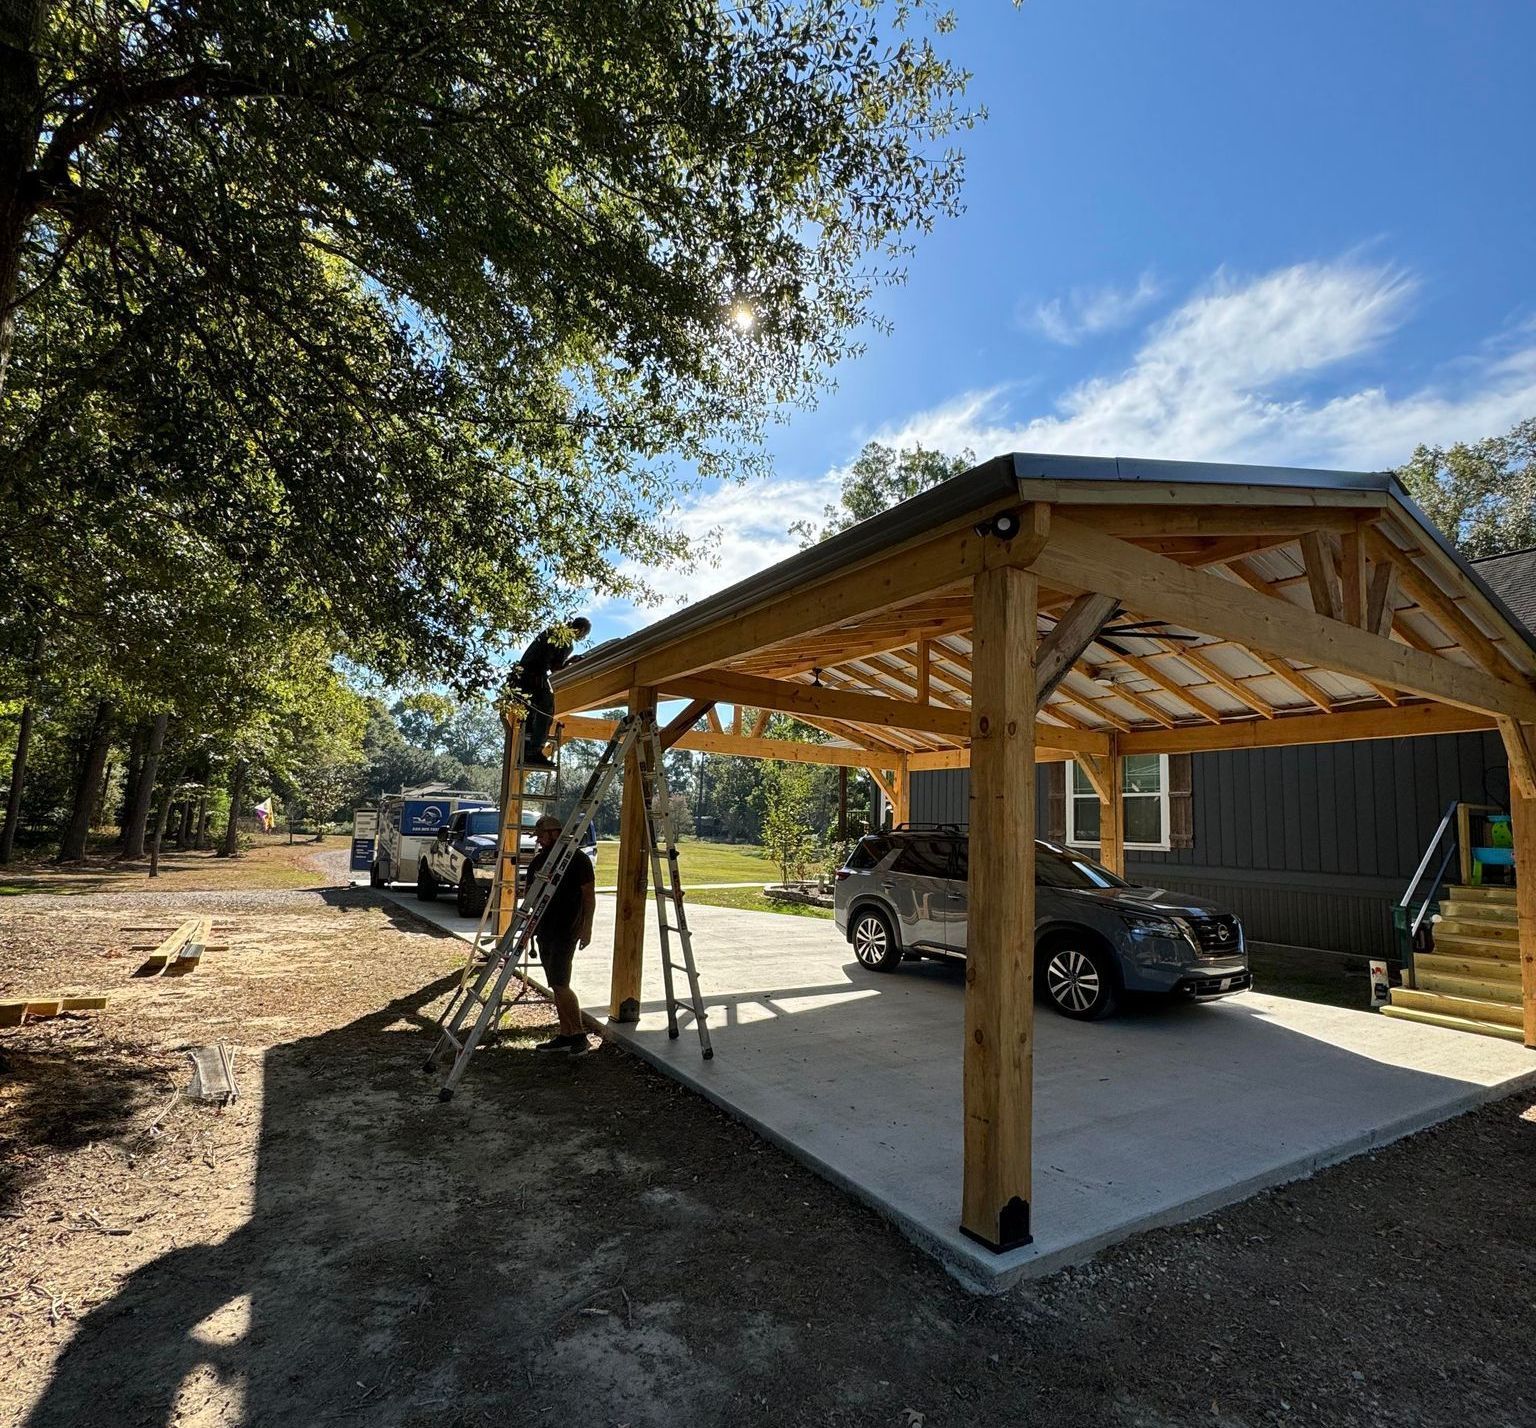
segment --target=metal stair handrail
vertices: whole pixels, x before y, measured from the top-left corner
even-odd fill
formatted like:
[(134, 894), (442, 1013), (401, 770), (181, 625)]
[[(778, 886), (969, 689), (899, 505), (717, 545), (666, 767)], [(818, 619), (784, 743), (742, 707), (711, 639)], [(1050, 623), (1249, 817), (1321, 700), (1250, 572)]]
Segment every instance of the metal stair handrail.
[[(1453, 800), (1448, 806), (1425, 850), (1422, 858), (1398, 905), (1406, 910), (1409, 906), (1436, 852), (1446, 835), (1456, 825), (1459, 800)], [(1457, 852), (1458, 840), (1453, 836), (1447, 844), (1435, 874), (1429, 885), (1429, 890), (1412, 921), (1409, 930), (1410, 939), (1417, 935), (1451, 860)]]

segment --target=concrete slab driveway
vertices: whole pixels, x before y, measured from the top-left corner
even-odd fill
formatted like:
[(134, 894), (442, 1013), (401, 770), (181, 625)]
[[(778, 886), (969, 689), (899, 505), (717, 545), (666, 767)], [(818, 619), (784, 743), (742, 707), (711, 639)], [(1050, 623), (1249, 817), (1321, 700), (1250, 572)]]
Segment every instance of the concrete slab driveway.
[[(699, 906), (689, 910), (716, 1051), (707, 1063), (690, 1028), (675, 1042), (666, 1035), (658, 946), (651, 928), (642, 1016), (638, 1025), (602, 1029), (887, 1215), (973, 1287), (990, 1290), (1080, 1259), (1136, 1231), (1193, 1216), (1536, 1082), (1536, 1056), (1512, 1044), (1350, 1011), (1250, 993), (1208, 1005), (1151, 1004), (1104, 1023), (1079, 1024), (1037, 1008), (1033, 1245), (996, 1256), (960, 1235), (962, 971), (951, 964), (909, 963), (893, 975), (866, 972), (827, 921)], [(600, 896), (595, 944), (577, 957), (576, 989), (594, 1019), (606, 1023), (613, 899)], [(407, 891), (401, 900), (468, 936), (473, 924), (416, 903)]]

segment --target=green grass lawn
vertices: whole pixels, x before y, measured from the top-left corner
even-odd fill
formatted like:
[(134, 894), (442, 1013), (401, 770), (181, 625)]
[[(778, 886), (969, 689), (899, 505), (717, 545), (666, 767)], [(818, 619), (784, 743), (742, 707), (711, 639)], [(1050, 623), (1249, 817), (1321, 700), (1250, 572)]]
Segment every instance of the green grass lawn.
[[(687, 839), (679, 843), (679, 865), (685, 888), (707, 883), (732, 882), (755, 882), (760, 884), (778, 880), (779, 872), (777, 866), (765, 858), (759, 846)], [(602, 840), (598, 850), (598, 886), (612, 888), (615, 884), (619, 847), (618, 840)]]
[(769, 899), (757, 888), (703, 888), (688, 891), (685, 906), (707, 905), (831, 920), (833, 914), (831, 910), (802, 904), (777, 902)]

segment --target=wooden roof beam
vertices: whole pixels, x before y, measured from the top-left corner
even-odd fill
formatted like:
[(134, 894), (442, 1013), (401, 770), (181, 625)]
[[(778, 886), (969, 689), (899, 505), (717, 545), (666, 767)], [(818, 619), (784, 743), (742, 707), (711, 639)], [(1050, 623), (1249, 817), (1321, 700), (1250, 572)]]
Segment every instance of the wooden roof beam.
[(795, 715), (817, 715), (839, 720), (964, 738), (970, 735), (970, 715), (965, 712), (811, 684), (766, 679), (720, 670), (696, 672), (662, 682), (661, 693), (675, 697), (710, 698), (723, 702), (740, 702)]
[(1161, 657), (1177, 659), (1214, 686), (1219, 688), (1263, 718), (1270, 719), (1275, 717), (1275, 709), (1258, 694), (1248, 689), (1242, 681), (1226, 672), (1198, 651), (1200, 647), (1193, 647), (1159, 639), (1152, 639), (1160, 647)]
[(984, 516), (1017, 508), (1011, 499), (972, 514), (941, 531), (905, 542), (893, 550), (817, 582), (770, 597), (753, 608), (720, 617), (705, 627), (682, 635), (626, 663), (592, 672), (586, 660), (573, 666), (556, 684), (557, 711), (562, 713), (591, 707), (633, 686), (654, 687), (790, 639), (820, 634), (857, 618), (970, 580), (982, 569), (1029, 565), (1046, 541), (1050, 528), (1050, 507), (1030, 502), (1019, 511), (1020, 529), (1009, 541), (978, 533), (977, 524)]
[[(670, 747), (719, 755), (777, 760), (802, 763), (863, 768), (873, 764), (880, 767), (897, 767), (900, 755), (894, 751), (820, 744), (801, 741), (769, 739), (690, 729), (675, 738)], [(579, 716), (568, 716), (562, 721), (567, 737), (600, 740), (610, 739), (617, 728), (617, 721)]]
[(1232, 640), (1368, 682), (1373, 682), (1485, 713), (1503, 713), (1536, 723), (1536, 690), (1526, 683), (1517, 684), (1421, 652), (1246, 588), (1232, 580), (1190, 569), (1073, 522), (1057, 521), (1033, 566), (1049, 583), (1115, 594), (1125, 606), (1181, 627)]
[[(1201, 505), (1197, 503), (1173, 507), (1084, 505), (1068, 502), (1058, 505), (1056, 515), (1122, 538), (1189, 536), (1209, 537), (1280, 536), (1287, 541), (1295, 539), (1305, 530), (1353, 531), (1362, 516), (1355, 510), (1273, 505)], [(1380, 512), (1370, 511), (1367, 518), (1379, 518)]]
[(1414, 703), (1395, 708), (1375, 708), (1283, 716), (1270, 721), (1256, 719), (1226, 723), (1218, 727), (1187, 726), (1172, 730), (1143, 731), (1117, 736), (1121, 754), (1198, 752), (1224, 749), (1279, 747), (1480, 731), (1496, 727), (1496, 716), (1434, 703)]
[(1504, 679), (1510, 672), (1523, 679), (1523, 674), (1470, 619), (1439, 586), (1379, 532), (1366, 532), (1366, 547), (1373, 560), (1391, 563), (1397, 569), (1397, 581), (1403, 591), (1448, 633), (1490, 674)]

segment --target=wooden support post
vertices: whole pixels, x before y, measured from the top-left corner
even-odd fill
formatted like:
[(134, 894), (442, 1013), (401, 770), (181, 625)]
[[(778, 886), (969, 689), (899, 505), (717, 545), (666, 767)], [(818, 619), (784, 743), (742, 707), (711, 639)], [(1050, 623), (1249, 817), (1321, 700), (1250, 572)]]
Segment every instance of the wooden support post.
[(1460, 883), (1464, 886), (1471, 885), (1474, 867), (1471, 839), (1471, 806), (1465, 803), (1457, 803), (1457, 841)]
[(896, 794), (895, 804), (893, 808), (893, 824), (901, 824), (911, 820), (911, 774), (908, 757), (902, 754), (898, 759), (898, 765), (893, 774), (893, 782)]
[(1383, 638), (1390, 637), (1395, 613), (1394, 600), (1396, 588), (1396, 565), (1389, 559), (1382, 559), (1374, 566), (1367, 594), (1364, 628)]
[(1343, 534), (1341, 548), (1340, 575), (1342, 587), (1343, 617), (1348, 624), (1364, 628), (1367, 604), (1365, 543), (1362, 531), (1358, 528)]
[(1523, 1017), (1523, 1040), (1526, 1047), (1536, 1048), (1536, 728), (1501, 717), (1498, 722), (1508, 758), (1513, 834)]
[[(626, 761), (621, 805), (614, 941), (609, 1016), (615, 1022), (637, 1022), (640, 1014), (646, 908), (648, 899), (649, 867), (645, 810), (637, 749), (632, 749)], [(629, 690), (629, 713), (655, 712), (656, 690), (638, 686)]]
[(1300, 542), (1309, 587), (1315, 613), (1337, 621), (1343, 617), (1343, 598), (1338, 572), (1333, 562), (1332, 552), (1323, 533), (1319, 531), (1304, 532)]
[(1111, 752), (1105, 756), (1081, 755), (1078, 760), (1098, 795), (1100, 804), (1100, 863), (1118, 876), (1125, 877), (1125, 852), (1123, 810), (1123, 761), (1111, 734)]
[(927, 640), (920, 640), (918, 644), (916, 698), (917, 702), (925, 704), (931, 702), (932, 686), (932, 643)]
[(1000, 1252), (1030, 1242), (1035, 865), (1035, 655), (1038, 585), (1031, 573), (1007, 568), (981, 572), (974, 583), (973, 679), (968, 948), (966, 972), (962, 1232)]
[(503, 710), (504, 745), (499, 795), (501, 825), (498, 844), (498, 867), (495, 885), (496, 903), (491, 916), (492, 928), (498, 940), (511, 929), (519, 899), (519, 876), (521, 845), (522, 787), (527, 774), (516, 767), (522, 745), (523, 731), (521, 718), (514, 708)]

